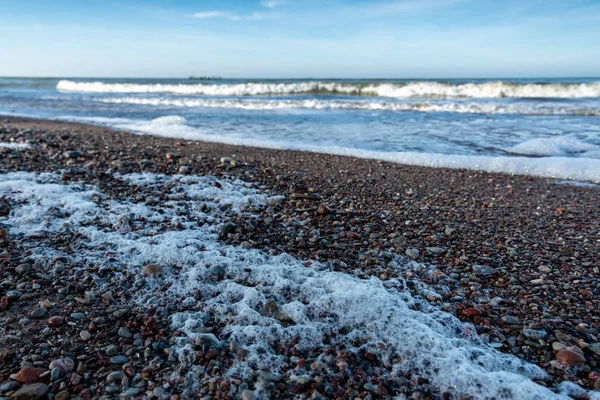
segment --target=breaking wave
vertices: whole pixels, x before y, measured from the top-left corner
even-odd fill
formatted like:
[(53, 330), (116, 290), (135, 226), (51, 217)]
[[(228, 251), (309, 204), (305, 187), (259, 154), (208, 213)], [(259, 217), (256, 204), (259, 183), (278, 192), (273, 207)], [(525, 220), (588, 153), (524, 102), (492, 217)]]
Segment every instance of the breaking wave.
[(493, 82), (456, 84), (440, 82), (376, 83), (350, 83), (319, 81), (310, 81), (287, 83), (275, 83), (253, 82), (230, 84), (155, 84), (92, 82), (79, 82), (68, 80), (60, 80), (57, 85), (56, 90), (67, 92), (102, 93), (169, 93), (185, 95), (240, 96), (305, 94), (337, 94), (401, 98), (422, 97), (463, 98), (600, 98), (600, 81), (585, 83), (565, 83), (543, 84), (538, 83), (522, 84), (501, 81)]
[(158, 106), (224, 108), (251, 110), (282, 110), (286, 109), (359, 110), (388, 111), (446, 112), (484, 114), (554, 115), (600, 116), (600, 108), (587, 107), (536, 105), (527, 106), (523, 105), (480, 104), (474, 103), (452, 103), (438, 104), (426, 102), (414, 103), (383, 102), (379, 101), (367, 102), (310, 99), (302, 100), (260, 100), (224, 99), (175, 98), (114, 97), (94, 99), (99, 102), (115, 104), (128, 104)]

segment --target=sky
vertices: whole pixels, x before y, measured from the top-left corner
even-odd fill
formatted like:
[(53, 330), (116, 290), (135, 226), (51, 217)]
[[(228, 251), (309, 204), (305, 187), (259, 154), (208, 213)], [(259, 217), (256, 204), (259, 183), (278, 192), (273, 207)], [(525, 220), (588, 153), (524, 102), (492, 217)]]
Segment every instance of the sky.
[(600, 0), (219, 0), (117, 0), (0, 0), (0, 76), (137, 77), (186, 77), (190, 75), (214, 75), (226, 77), (283, 78), (301, 77), (380, 78), (600, 76)]

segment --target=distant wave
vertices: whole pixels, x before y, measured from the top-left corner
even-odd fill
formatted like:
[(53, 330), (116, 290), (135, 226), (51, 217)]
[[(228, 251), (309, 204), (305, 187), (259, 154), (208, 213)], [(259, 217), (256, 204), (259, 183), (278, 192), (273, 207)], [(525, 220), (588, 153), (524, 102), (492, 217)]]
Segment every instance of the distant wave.
[(397, 111), (442, 112), (485, 114), (553, 115), (600, 116), (600, 108), (590, 108), (567, 106), (531, 105), (532, 106), (465, 103), (458, 103), (438, 104), (426, 102), (412, 103), (400, 103), (376, 101), (368, 102), (311, 99), (303, 100), (242, 100), (236, 99), (160, 98), (122, 97), (100, 98), (94, 100), (105, 103), (122, 104), (132, 104), (158, 106), (191, 107), (226, 108), (252, 110), (278, 110), (299, 108), (304, 109), (316, 109), (333, 110), (337, 109)]
[(548, 84), (519, 84), (501, 81), (495, 82), (456, 84), (437, 82), (385, 83), (363, 83), (319, 82), (313, 81), (290, 83), (263, 83), (217, 84), (151, 84), (92, 82), (79, 82), (68, 80), (60, 80), (56, 86), (56, 90), (68, 92), (103, 93), (170, 93), (184, 95), (241, 96), (302, 94), (337, 94), (401, 98), (422, 97), (461, 98), (600, 98), (600, 81), (596, 82), (575, 84), (558, 83)]

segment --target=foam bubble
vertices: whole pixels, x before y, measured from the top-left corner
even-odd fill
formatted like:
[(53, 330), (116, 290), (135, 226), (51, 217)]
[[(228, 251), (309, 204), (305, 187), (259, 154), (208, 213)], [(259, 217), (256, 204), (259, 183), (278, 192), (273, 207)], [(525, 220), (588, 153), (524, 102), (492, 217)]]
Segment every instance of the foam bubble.
[[(399, 362), (381, 373), (391, 376), (407, 370), (425, 376), (444, 391), (481, 398), (529, 398), (560, 399), (568, 396), (555, 393), (531, 381), (545, 377), (542, 370), (515, 357), (492, 350), (474, 332), (473, 328), (410, 293), (402, 279), (380, 280), (376, 278), (363, 279), (330, 270), (326, 264), (315, 263), (308, 269), (305, 262), (286, 255), (275, 256), (258, 251), (226, 245), (217, 240), (217, 228), (233, 213), (249, 213), (269, 202), (269, 197), (252, 186), (239, 181), (219, 180), (209, 177), (190, 177), (141, 174), (119, 176), (125, 182), (165, 193), (168, 199), (156, 207), (126, 199), (110, 198), (94, 187), (81, 184), (61, 185), (60, 176), (49, 174), (11, 173), (0, 175), (0, 194), (18, 202), (4, 222), (10, 233), (27, 236), (47, 232), (52, 234), (68, 228), (82, 238), (76, 251), (65, 255), (81, 265), (106, 264), (106, 248), (111, 248), (117, 265), (138, 277), (141, 266), (149, 262), (161, 263), (166, 268), (161, 276), (146, 279), (140, 289), (132, 293), (132, 300), (142, 307), (177, 301), (185, 309), (172, 316), (172, 327), (188, 334), (176, 344), (181, 368), (191, 368), (193, 347), (199, 339), (217, 344), (234, 338), (240, 346), (250, 351), (245, 361), (236, 360), (224, 374), (243, 373), (263, 366), (287, 374), (284, 356), (277, 352), (275, 343), (288, 342), (299, 335), (299, 349), (320, 349), (343, 343), (352, 351), (367, 349), (388, 360), (399, 358)], [(276, 316), (259, 312), (269, 302), (273, 302), (293, 323), (285, 327)], [(59, 251), (39, 245), (30, 255), (42, 264)], [(118, 224), (124, 217), (132, 223), (144, 223), (135, 232), (123, 231)], [(210, 323), (214, 326), (222, 326), (220, 337), (201, 333), (201, 328)], [(163, 230), (165, 222), (177, 217), (181, 229)], [(198, 380), (204, 379), (206, 375), (192, 369), (188, 377)], [(403, 259), (395, 259), (389, 267), (404, 268)], [(572, 384), (561, 387), (567, 392), (578, 391), (577, 386)], [(106, 280), (92, 280), (102, 290)], [(324, 336), (330, 336), (331, 344), (324, 344)]]

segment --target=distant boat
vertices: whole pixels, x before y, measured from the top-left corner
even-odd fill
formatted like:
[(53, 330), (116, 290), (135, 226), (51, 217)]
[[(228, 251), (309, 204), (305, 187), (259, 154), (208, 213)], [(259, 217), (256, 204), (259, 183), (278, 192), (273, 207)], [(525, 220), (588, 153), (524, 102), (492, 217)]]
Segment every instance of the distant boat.
[(219, 76), (189, 76), (188, 79), (193, 80), (222, 80), (223, 78)]

